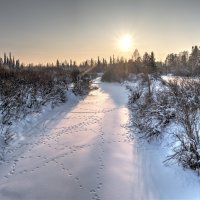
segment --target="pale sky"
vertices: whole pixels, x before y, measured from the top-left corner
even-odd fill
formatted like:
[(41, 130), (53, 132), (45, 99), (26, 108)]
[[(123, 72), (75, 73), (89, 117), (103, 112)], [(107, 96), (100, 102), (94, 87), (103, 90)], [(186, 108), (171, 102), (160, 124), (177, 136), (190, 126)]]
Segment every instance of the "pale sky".
[[(164, 59), (167, 54), (172, 52), (177, 53), (184, 50), (190, 50), (193, 45), (200, 45), (200, 0), (0, 0), (0, 55), (2, 58), (4, 52), (12, 52), (15, 56), (26, 63), (38, 63), (55, 62), (57, 58), (62, 61), (73, 59), (79, 62), (86, 59), (95, 58), (98, 56), (107, 58), (111, 55), (130, 57), (136, 47), (141, 53), (154, 51), (157, 59)], [(134, 45), (128, 52), (123, 52), (117, 45), (117, 40), (127, 33), (133, 37)]]

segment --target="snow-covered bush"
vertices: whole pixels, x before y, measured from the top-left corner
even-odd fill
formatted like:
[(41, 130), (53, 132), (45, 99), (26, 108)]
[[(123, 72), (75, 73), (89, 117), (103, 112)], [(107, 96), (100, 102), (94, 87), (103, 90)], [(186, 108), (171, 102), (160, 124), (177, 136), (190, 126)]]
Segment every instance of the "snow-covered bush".
[(28, 114), (40, 111), (41, 106), (48, 104), (55, 106), (56, 104), (65, 102), (67, 100), (66, 91), (71, 80), (69, 73), (60, 68), (47, 68), (43, 67), (37, 68), (38, 67), (33, 67), (29, 68), (23, 68), (15, 70), (1, 68), (0, 71), (0, 121), (1, 135), (7, 143), (12, 137), (12, 135), (9, 128), (12, 124), (14, 120), (19, 120), (23, 118)]
[(156, 138), (160, 138), (162, 135), (162, 129), (175, 117), (175, 113), (173, 109), (170, 104), (165, 92), (161, 91), (154, 90), (155, 85), (156, 87), (157, 80), (152, 77), (150, 77), (148, 81), (145, 76), (140, 76), (140, 78), (136, 81), (138, 81), (138, 85), (129, 89), (130, 93), (129, 100), (129, 107), (134, 111), (133, 114), (133, 119), (134, 123), (142, 134), (142, 136), (147, 138), (149, 141)]
[(168, 157), (168, 161), (175, 160), (182, 164), (184, 167), (193, 169), (194, 170), (200, 170), (200, 153), (199, 149), (200, 145), (200, 115), (199, 110), (200, 106), (199, 102), (200, 98), (200, 83), (197, 81), (186, 80), (182, 80), (178, 82), (176, 81), (172, 81), (168, 83), (170, 91), (171, 97), (172, 95), (174, 108), (176, 109), (176, 117), (177, 123), (183, 128), (178, 132), (173, 132), (174, 140), (173, 153)]
[(90, 90), (90, 86), (91, 84), (90, 79), (87, 75), (86, 73), (83, 77), (81, 74), (79, 70), (76, 69), (72, 71), (71, 75), (73, 86), (74, 84), (73, 90), (72, 90), (75, 95), (84, 95), (88, 94), (88, 93)]
[(180, 128), (178, 132), (174, 130), (170, 130), (173, 139), (172, 146), (172, 152), (167, 158), (166, 162), (170, 162), (175, 161), (181, 164), (185, 167), (195, 170), (200, 170), (200, 114), (199, 110), (200, 106), (200, 83), (198, 80), (182, 79), (176, 79), (165, 83), (160, 80), (156, 80), (151, 77), (150, 80), (151, 86), (144, 78), (141, 82), (142, 75), (135, 81), (134, 87), (128, 87), (130, 93), (129, 102), (129, 106), (133, 112), (133, 122), (143, 137), (147, 138), (149, 141), (156, 138), (161, 138), (165, 129), (167, 129), (171, 122), (176, 123)]
[(12, 139), (12, 135), (9, 130), (12, 125), (13, 121), (22, 119), (29, 114), (35, 112), (40, 112), (42, 106), (49, 104), (53, 107), (58, 104), (63, 103), (67, 101), (66, 91), (68, 90), (68, 85), (72, 83), (74, 84), (73, 92), (78, 95), (84, 95), (88, 93), (90, 89), (90, 80), (86, 76), (81, 78), (81, 80), (77, 78), (80, 72), (76, 68), (68, 70), (64, 68), (60, 67), (29, 67), (25, 68), (13, 69), (8, 69), (0, 68), (0, 128), (0, 133), (6, 142), (10, 141)]

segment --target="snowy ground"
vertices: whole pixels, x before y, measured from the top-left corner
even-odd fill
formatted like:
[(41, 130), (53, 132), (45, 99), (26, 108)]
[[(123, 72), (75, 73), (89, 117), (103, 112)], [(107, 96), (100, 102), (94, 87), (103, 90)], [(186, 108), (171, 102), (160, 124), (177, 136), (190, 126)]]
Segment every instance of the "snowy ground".
[(55, 109), (39, 119), (37, 123), (32, 127), (27, 128), (27, 136), (11, 150), (8, 153), (7, 160), (1, 163), (0, 168), (0, 200), (7, 200), (76, 200), (148, 200), (150, 199), (155, 200), (200, 199), (200, 179), (191, 172), (185, 171), (178, 167), (165, 167), (162, 163), (166, 149), (156, 144), (153, 145), (143, 144), (136, 139), (131, 140), (130, 135), (131, 131), (126, 127), (129, 121), (129, 112), (126, 106), (128, 100), (127, 93), (124, 87), (118, 84), (102, 83), (98, 80), (95, 81), (99, 89), (90, 93), (85, 99), (76, 104), (72, 105), (68, 103)]

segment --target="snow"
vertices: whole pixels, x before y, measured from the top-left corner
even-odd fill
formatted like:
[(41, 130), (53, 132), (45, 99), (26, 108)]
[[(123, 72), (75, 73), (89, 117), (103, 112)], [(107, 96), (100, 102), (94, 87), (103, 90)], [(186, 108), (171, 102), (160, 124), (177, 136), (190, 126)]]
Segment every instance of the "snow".
[[(38, 125), (38, 124), (42, 124), (42, 122), (47, 120), (52, 113), (52, 108), (50, 104), (47, 105), (42, 107), (42, 110), (39, 112), (32, 112), (32, 113), (27, 115), (25, 118), (16, 120), (12, 122), (11, 131), (12, 136), (12, 140), (10, 142), (11, 148), (13, 148), (13, 146), (18, 145), (18, 143), (26, 139), (27, 136), (31, 136), (32, 132), (32, 129), (34, 129), (33, 131), (35, 134), (35, 127), (39, 126)], [(70, 91), (70, 101), (71, 99), (72, 94)], [(29, 101), (28, 99), (27, 103)], [(70, 103), (72, 102), (71, 100)], [(59, 109), (58, 107), (57, 109)]]
[(183, 81), (186, 82), (199, 82), (199, 78), (197, 77), (192, 78), (190, 77), (175, 76), (171, 75), (164, 75), (160, 77), (165, 81), (168, 82), (173, 81), (171, 82), (175, 81), (179, 84), (183, 82)]
[(94, 84), (100, 88), (91, 92), (86, 98), (77, 100), (73, 95), (66, 104), (53, 109), (45, 109), (42, 115), (38, 116), (33, 123), (30, 118), (21, 128), (21, 138), (8, 150), (6, 160), (0, 164), (0, 200), (56, 200), (88, 200), (93, 199), (100, 200), (159, 200), (163, 199), (168, 200), (186, 199), (193, 200), (200, 199), (200, 181), (198, 177), (190, 171), (184, 171), (180, 166), (164, 166), (163, 163), (168, 150), (165, 144), (150, 144), (143, 142), (137, 138), (132, 127), (128, 127), (130, 116), (127, 106), (128, 98), (128, 92), (123, 85), (115, 83), (101, 83), (100, 79), (96, 79)]

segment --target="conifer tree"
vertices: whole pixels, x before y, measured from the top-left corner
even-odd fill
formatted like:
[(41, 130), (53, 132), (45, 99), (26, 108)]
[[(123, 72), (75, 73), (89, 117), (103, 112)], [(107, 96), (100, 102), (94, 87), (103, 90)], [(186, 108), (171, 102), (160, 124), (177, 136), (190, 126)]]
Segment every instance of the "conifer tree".
[(156, 70), (156, 64), (155, 59), (154, 52), (151, 52), (150, 59), (150, 63), (149, 64), (151, 68), (151, 69), (154, 73)]
[(60, 65), (59, 60), (57, 58), (56, 65), (58, 68)]
[(110, 65), (114, 64), (113, 63), (111, 55), (110, 58)]
[(4, 66), (3, 65), (3, 60), (4, 59), (0, 58), (0, 67)]
[(7, 56), (5, 52), (4, 54), (4, 65), (8, 64), (7, 63)]

